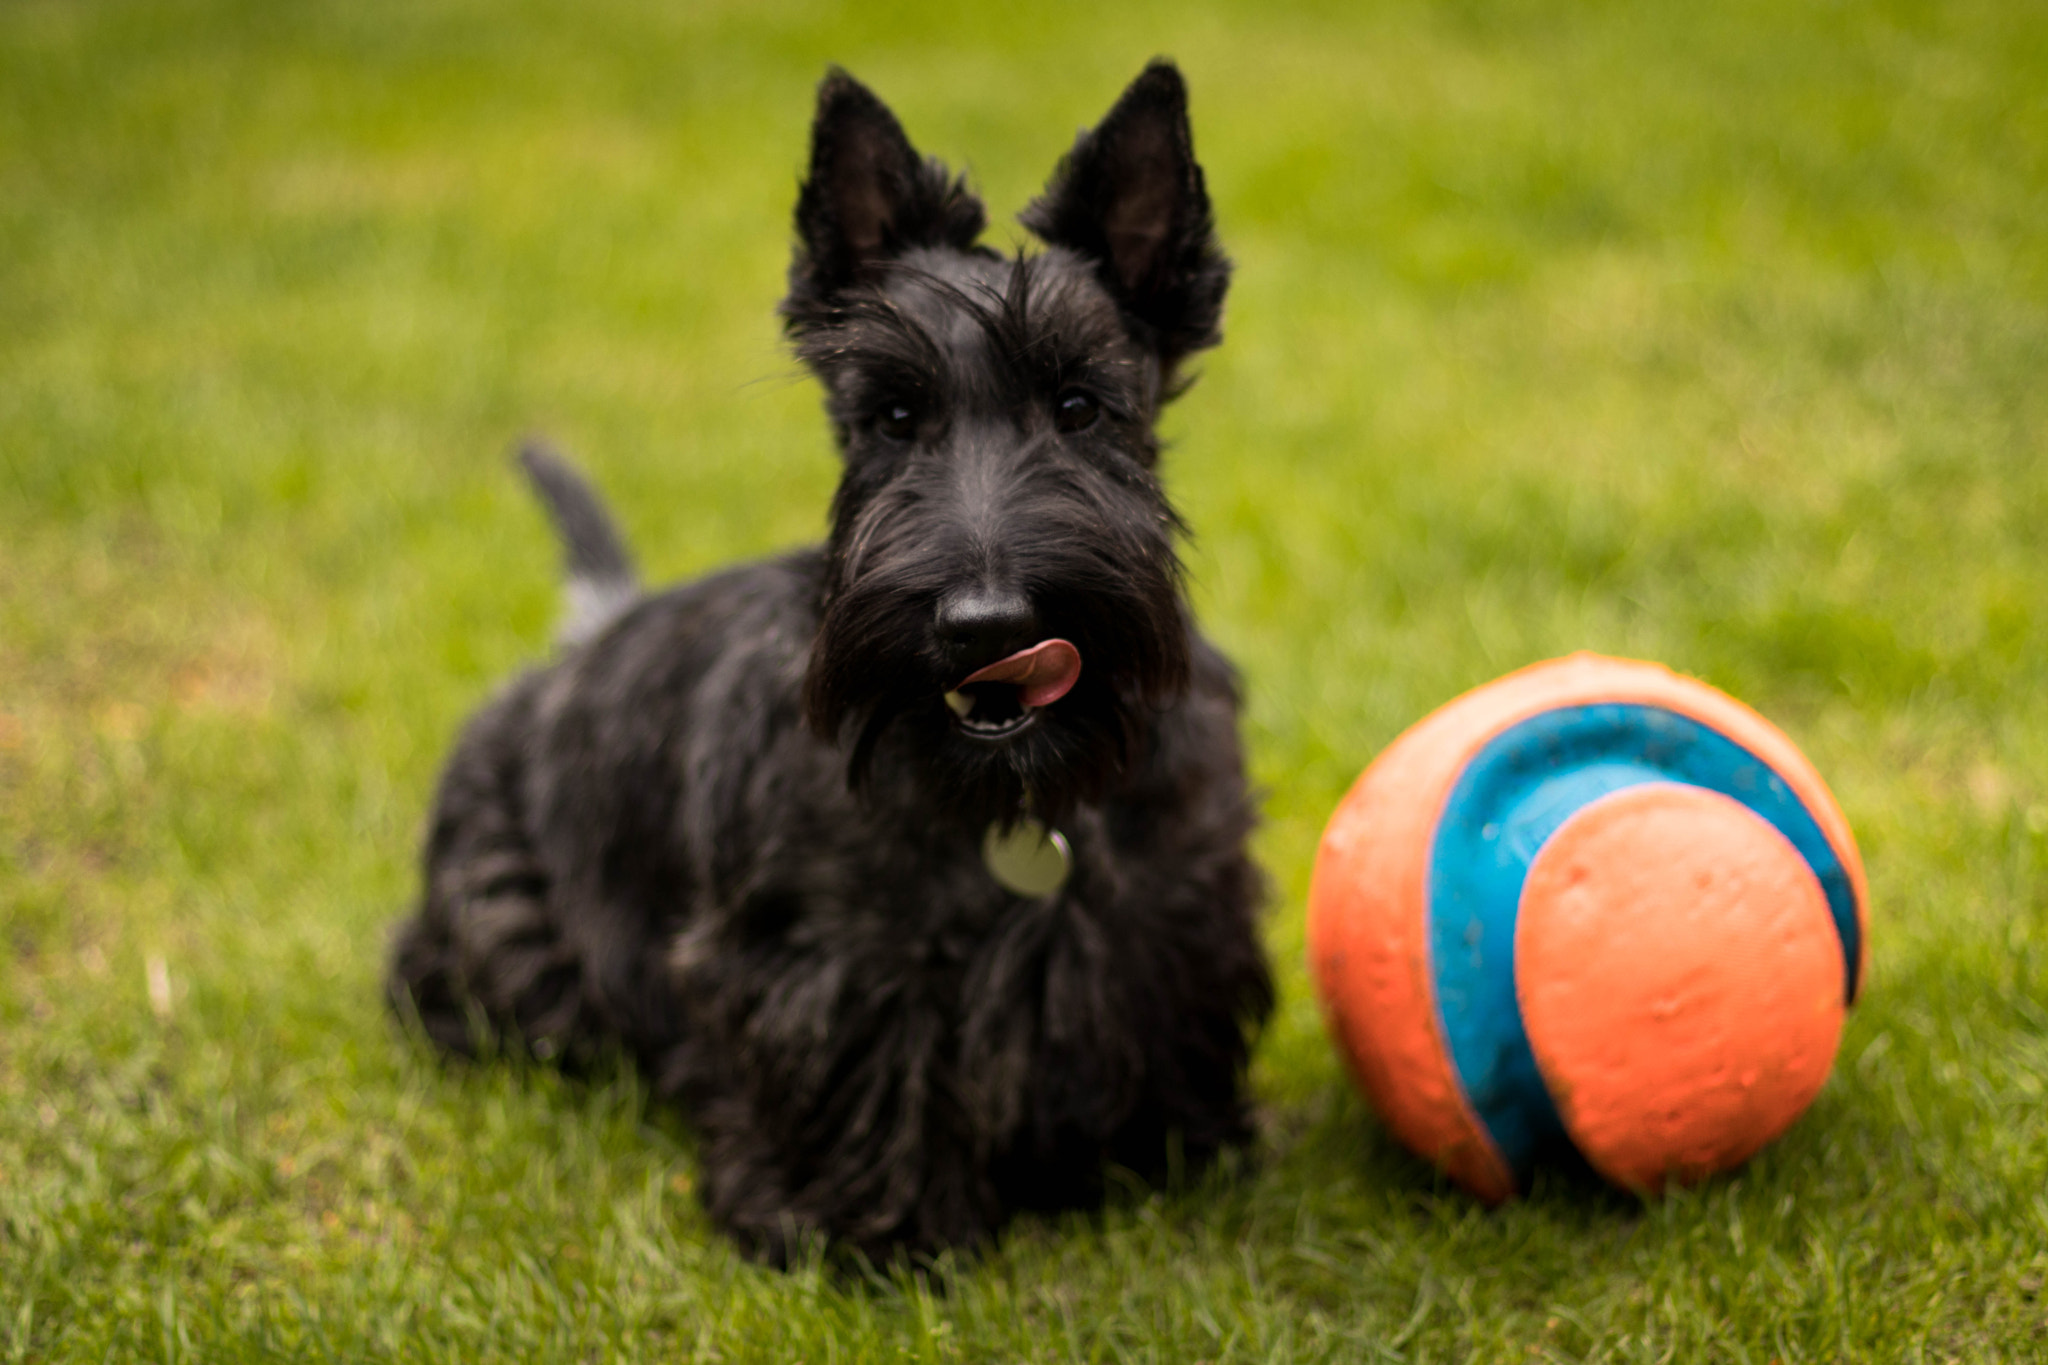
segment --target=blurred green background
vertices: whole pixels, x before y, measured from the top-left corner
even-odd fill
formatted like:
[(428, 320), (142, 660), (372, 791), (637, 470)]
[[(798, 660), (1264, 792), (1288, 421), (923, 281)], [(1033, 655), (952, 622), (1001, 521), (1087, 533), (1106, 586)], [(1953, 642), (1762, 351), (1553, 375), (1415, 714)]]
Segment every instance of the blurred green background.
[[(80, 1359), (2023, 1360), (2048, 1355), (2048, 639), (2048, 9), (2021, 3), (1443, 4), (912, 5), (10, 0), (0, 11), (0, 1357)], [(819, 536), (835, 467), (815, 393), (783, 353), (774, 321), (813, 83), (840, 61), (890, 101), (921, 148), (971, 168), (1003, 242), (1058, 155), (1155, 52), (1182, 62), (1222, 231), (1239, 267), (1224, 344), (1166, 423), (1199, 610), (1245, 670), (1284, 997), (1255, 1072), (1266, 1128), (1255, 1160), (1189, 1190), (1124, 1192), (1102, 1216), (1021, 1224), (993, 1254), (851, 1280), (747, 1267), (711, 1236), (694, 1202), (687, 1130), (643, 1108), (630, 1075), (590, 1089), (508, 1070), (443, 1071), (394, 1034), (378, 998), (384, 939), (410, 898), (424, 803), (455, 725), (507, 673), (546, 652), (555, 550), (504, 456), (517, 433), (550, 432), (610, 491), (653, 576), (667, 579)], [(1792, 1133), (1741, 1172), (1650, 1206), (1563, 1176), (1488, 1214), (1395, 1149), (1340, 1077), (1300, 972), (1302, 894), (1321, 819), (1374, 752), (1432, 705), (1514, 666), (1581, 647), (1658, 659), (1735, 692), (1786, 727), (1830, 778), (1861, 838), (1875, 899), (1869, 984), (1828, 1089)]]

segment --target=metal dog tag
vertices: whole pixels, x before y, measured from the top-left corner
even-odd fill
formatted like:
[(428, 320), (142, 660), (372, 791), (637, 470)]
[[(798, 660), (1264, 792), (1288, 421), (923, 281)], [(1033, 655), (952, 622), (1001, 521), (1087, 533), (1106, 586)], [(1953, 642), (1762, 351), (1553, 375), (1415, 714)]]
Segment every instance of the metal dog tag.
[(1020, 896), (1032, 898), (1046, 897), (1060, 889), (1069, 874), (1072, 859), (1070, 846), (1060, 831), (1047, 829), (1036, 820), (1027, 818), (1005, 833), (999, 822), (990, 824), (981, 849), (987, 870), (1002, 887)]

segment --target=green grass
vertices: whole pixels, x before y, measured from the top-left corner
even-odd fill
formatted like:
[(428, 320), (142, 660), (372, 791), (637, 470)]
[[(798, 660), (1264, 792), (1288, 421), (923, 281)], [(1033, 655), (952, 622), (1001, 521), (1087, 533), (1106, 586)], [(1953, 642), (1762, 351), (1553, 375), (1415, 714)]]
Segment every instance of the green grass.
[[(2048, 1356), (2048, 11), (2021, 4), (1450, 5), (933, 6), (861, 18), (819, 4), (12, 2), (0, 9), (0, 1358), (39, 1360), (400, 1359), (2018, 1361)], [(1237, 276), (1227, 343), (1168, 423), (1201, 612), (1247, 671), (1283, 999), (1254, 1076), (1269, 1123), (1256, 1162), (1188, 1190), (1126, 1193), (1102, 1216), (1021, 1224), (992, 1255), (861, 1280), (751, 1268), (711, 1235), (693, 1200), (689, 1137), (632, 1088), (434, 1066), (393, 1033), (377, 987), (387, 929), (407, 905), (424, 802), (453, 727), (499, 678), (546, 649), (554, 550), (503, 454), (523, 429), (556, 434), (612, 491), (651, 570), (665, 579), (817, 536), (834, 469), (815, 397), (781, 352), (773, 320), (812, 82), (835, 59), (875, 84), (926, 150), (969, 162), (1002, 223), (1155, 50), (1181, 59)], [(1662, 660), (1735, 692), (1784, 725), (1830, 778), (1862, 841), (1874, 897), (1869, 987), (1819, 1102), (1744, 1171), (1649, 1206), (1560, 1176), (1487, 1213), (1397, 1150), (1340, 1078), (1300, 970), (1302, 895), (1320, 821), (1377, 748), (1439, 701), (1513, 666), (1581, 647)]]

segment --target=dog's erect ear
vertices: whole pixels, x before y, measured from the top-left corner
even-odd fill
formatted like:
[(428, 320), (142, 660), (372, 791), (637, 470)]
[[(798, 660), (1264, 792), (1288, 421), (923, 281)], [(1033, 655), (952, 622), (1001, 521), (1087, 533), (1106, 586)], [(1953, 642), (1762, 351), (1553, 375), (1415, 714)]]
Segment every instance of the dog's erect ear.
[(986, 222), (981, 202), (937, 160), (920, 158), (892, 113), (873, 93), (845, 72), (833, 67), (819, 87), (808, 176), (801, 188), (796, 211), (798, 241), (790, 275), (790, 296), (784, 308), (794, 316), (805, 303), (818, 304), (858, 280), (876, 264), (918, 246), (971, 247)]
[(1064, 247), (1096, 262), (1100, 279), (1128, 314), (1149, 329), (1167, 370), (1184, 355), (1216, 343), (1231, 264), (1216, 243), (1210, 204), (1193, 151), (1185, 83), (1174, 64), (1157, 58), (1139, 75), (1097, 127), (1081, 134), (1042, 194), (1022, 215), (1023, 225), (1050, 245)]

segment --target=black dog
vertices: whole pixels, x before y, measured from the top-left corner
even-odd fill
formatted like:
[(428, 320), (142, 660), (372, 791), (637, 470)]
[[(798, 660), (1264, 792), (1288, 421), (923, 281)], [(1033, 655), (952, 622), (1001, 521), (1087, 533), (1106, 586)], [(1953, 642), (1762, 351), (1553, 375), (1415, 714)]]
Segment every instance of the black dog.
[(845, 465), (828, 544), (641, 599), (626, 555), (595, 497), (545, 451), (526, 459), (568, 542), (575, 612), (564, 658), (513, 683), (471, 722), (442, 781), (425, 856), (425, 902), (396, 943), (391, 993), (438, 1044), (461, 1053), (506, 1044), (573, 1063), (622, 1045), (701, 1133), (701, 1193), (713, 1219), (755, 1253), (779, 1259), (806, 1233), (873, 1254), (982, 1241), (1012, 1212), (1098, 1202), (1106, 1162), (1153, 1174), (1247, 1138), (1247, 1037), (1269, 1014), (1273, 992), (1254, 923), (1262, 883), (1243, 846), (1254, 819), (1242, 774), (1233, 670), (1195, 631), (1180, 585), (1176, 516), (1157, 481), (1154, 419), (1190, 354), (1216, 342), (1227, 280), (1174, 66), (1159, 61), (1140, 75), (1097, 128), (1081, 136), (1023, 220), (1048, 249), (1012, 259), (977, 244), (984, 208), (938, 161), (920, 159), (887, 107), (842, 72), (821, 85), (784, 316), (799, 355), (822, 382)]

